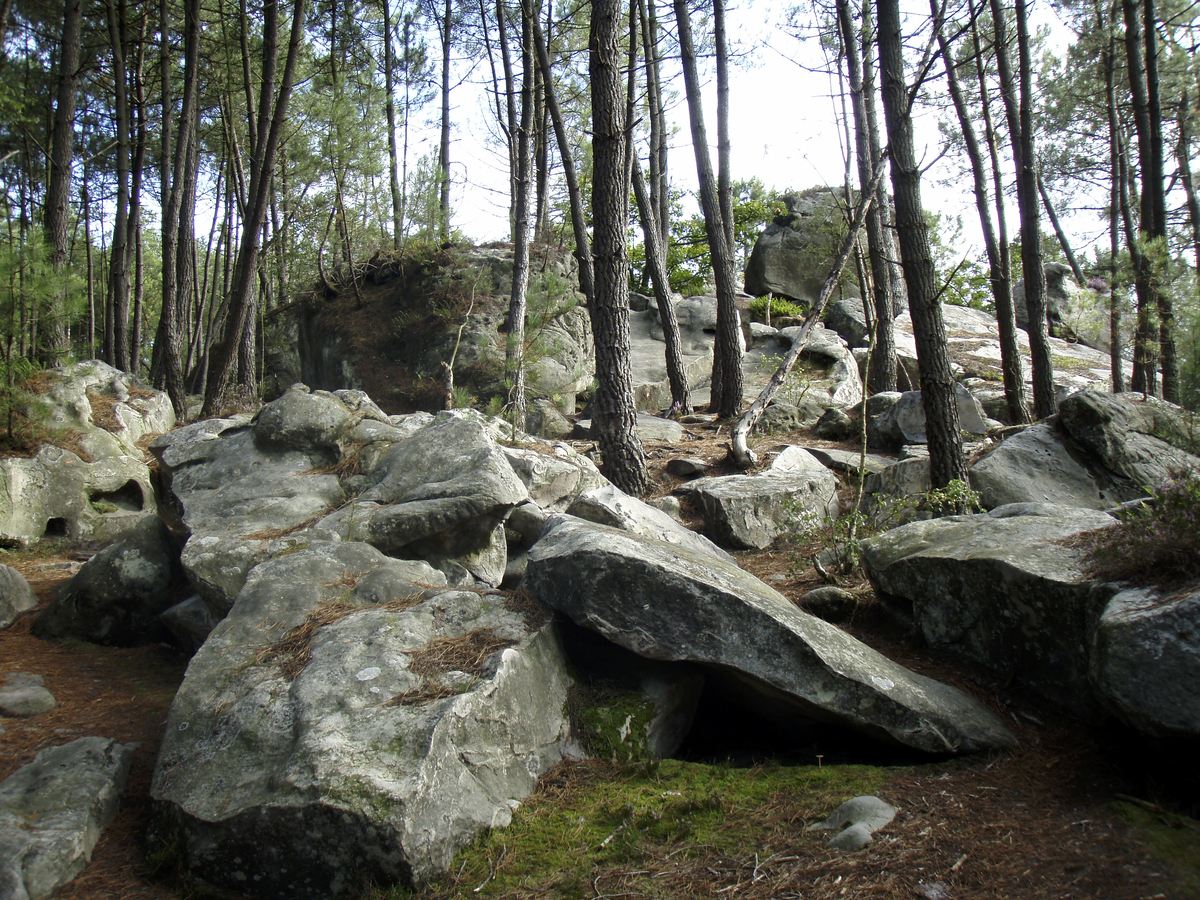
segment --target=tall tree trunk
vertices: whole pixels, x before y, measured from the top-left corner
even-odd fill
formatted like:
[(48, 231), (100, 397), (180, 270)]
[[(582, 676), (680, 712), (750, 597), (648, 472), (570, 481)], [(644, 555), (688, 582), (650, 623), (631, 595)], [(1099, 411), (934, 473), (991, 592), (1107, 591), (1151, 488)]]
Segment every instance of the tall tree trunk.
[(129, 354), (128, 311), (129, 297), (128, 258), (130, 130), (125, 49), (127, 42), (127, 0), (107, 0), (108, 27), (111, 49), (115, 102), (114, 109), (117, 140), (115, 167), (117, 183), (112, 242), (110, 249), (110, 275), (108, 293), (108, 320), (106, 324), (105, 357), (110, 364), (126, 372), (130, 367)]
[[(872, 198), (865, 219), (867, 246), (871, 269), (871, 303), (863, 306), (873, 306), (874, 340), (867, 380), (869, 389), (876, 391), (894, 391), (897, 385), (897, 362), (893, 323), (894, 317), (891, 276), (887, 255), (882, 214), (876, 198)], [(878, 160), (873, 154), (867, 111), (862, 59), (859, 50), (859, 35), (854, 25), (849, 0), (837, 0), (836, 8), (843, 49), (847, 62), (860, 194), (869, 190)]]
[(442, 51), (441, 86), (441, 113), (439, 155), (439, 234), (443, 242), (449, 241), (450, 233), (450, 139), (451, 123), (450, 96), (451, 36), (453, 7), (452, 0), (445, 0), (439, 30)]
[[(183, 420), (186, 415), (186, 399), (181, 358), (181, 329), (182, 309), (180, 282), (181, 261), (192, 253), (190, 243), (181, 243), (180, 223), (193, 218), (195, 171), (189, 164), (195, 142), (198, 89), (198, 50), (200, 26), (200, 0), (187, 0), (184, 6), (184, 74), (183, 95), (174, 156), (171, 151), (171, 113), (173, 106), (169, 88), (173, 54), (171, 50), (169, 0), (161, 0), (160, 19), (163, 116), (161, 141), (160, 178), (164, 195), (162, 210), (162, 307), (155, 342), (155, 353), (161, 355), (161, 387), (165, 388), (177, 418)], [(192, 202), (190, 206), (185, 201), (190, 195)], [(190, 224), (185, 233), (191, 235)]]
[[(82, 0), (65, 0), (62, 35), (59, 47), (59, 68), (49, 162), (50, 169), (46, 187), (44, 219), (45, 234), (51, 250), (51, 264), (55, 273), (63, 273), (69, 257), (70, 229), (69, 203), (71, 190), (71, 171), (74, 154), (74, 135), (78, 72), (80, 66), (82, 19)], [(50, 333), (46, 345), (46, 363), (51, 366), (59, 364), (70, 351), (68, 336), (66, 305), (67, 297), (65, 288), (57, 288), (50, 309)], [(7, 17), (7, 3), (0, 24), (2, 29)]]
[(934, 17), (937, 40), (946, 70), (948, 86), (955, 108), (972, 172), (975, 199), (989, 265), (989, 280), (996, 309), (1006, 401), (1010, 421), (1015, 424), (1027, 422), (1029, 418), (1025, 393), (1022, 361), (1017, 337), (1010, 278), (1000, 251), (991, 214), (987, 166), (958, 76), (952, 48), (944, 34), (937, 0), (931, 0), (931, 11)]
[(629, 349), (628, 264), (626, 238), (629, 186), (625, 179), (628, 140), (621, 73), (622, 10), (620, 0), (593, 0), (589, 41), (589, 71), (592, 91), (593, 165), (592, 213), (595, 295), (589, 306), (596, 350), (597, 389), (593, 401), (593, 429), (598, 439), (605, 475), (620, 489), (636, 497), (644, 493), (649, 481), (643, 450), (637, 434)]
[(1110, 201), (1109, 205), (1110, 271), (1109, 283), (1110, 287), (1110, 364), (1112, 388), (1114, 393), (1122, 393), (1125, 387), (1122, 330), (1122, 317), (1120, 265), (1119, 259), (1120, 241), (1119, 219), (1122, 205), (1121, 142), (1121, 129), (1116, 101), (1115, 38), (1111, 34), (1104, 53), (1105, 94), (1109, 132), (1110, 164)]
[[(403, 201), (399, 178), (399, 165), (396, 135), (397, 130), (395, 100), (395, 57), (393, 43), (393, 31), (392, 14), (389, 0), (381, 0), (383, 18), (384, 37), (385, 105), (388, 135), (389, 171), (389, 184), (392, 202), (393, 236), (393, 246), (395, 250), (401, 250), (403, 230)], [(407, 108), (404, 113), (407, 119)]]
[(264, 11), (263, 78), (257, 113), (259, 136), (252, 162), (247, 214), (244, 220), (234, 279), (229, 295), (229, 312), (221, 345), (215, 355), (206, 386), (203, 415), (212, 417), (223, 398), (246, 331), (251, 328), (255, 309), (255, 290), (259, 237), (265, 217), (270, 176), (283, 128), (304, 29), (305, 0), (295, 0), (287, 57), (277, 91), (274, 77), (278, 32), (278, 0), (267, 0)]
[(890, 147), (891, 170), (896, 209), (896, 221), (921, 376), (920, 383), (930, 458), (930, 474), (932, 486), (939, 489), (956, 480), (966, 482), (967, 473), (955, 395), (955, 384), (950, 368), (944, 324), (938, 299), (938, 289), (920, 191), (920, 166), (915, 156), (909, 92), (904, 76), (899, 0), (876, 0), (884, 111)]
[(712, 377), (710, 410), (723, 419), (739, 414), (743, 398), (742, 347), (739, 316), (736, 306), (732, 247), (727, 238), (716, 181), (713, 174), (703, 114), (699, 80), (686, 0), (675, 0), (674, 9), (678, 28), (691, 134), (698, 175), (699, 194), (712, 261), (717, 297), (717, 320)]
[(532, 21), (536, 16), (536, 10), (523, 2), (521, 6), (522, 36), (521, 48), (522, 68), (519, 121), (517, 125), (515, 170), (516, 174), (513, 233), (514, 250), (513, 279), (509, 310), (506, 355), (507, 378), (510, 384), (509, 401), (514, 429), (526, 430), (525, 361), (525, 324), (530, 261), (530, 205), (532, 189), (532, 131), (534, 111), (534, 80)]
[(1019, 77), (1014, 77), (1009, 57), (1004, 12), (1000, 0), (991, 0), (996, 57), (1016, 168), (1018, 204), (1021, 220), (1021, 246), (1033, 386), (1035, 417), (1041, 419), (1054, 413), (1056, 402), (1046, 309), (1046, 281), (1042, 257), (1039, 220), (1040, 206), (1036, 183), (1036, 161), (1032, 116), (1032, 63), (1025, 0), (1017, 0), (1016, 13)]
[[(1126, 58), (1141, 177), (1141, 214), (1140, 231), (1134, 242), (1138, 245), (1135, 273), (1135, 289), (1137, 297), (1137, 328), (1135, 334), (1134, 363), (1131, 386), (1134, 391), (1154, 394), (1157, 389), (1156, 353), (1153, 348), (1156, 336), (1152, 320), (1156, 311), (1160, 310), (1159, 257), (1167, 251), (1157, 240), (1166, 236), (1158, 230), (1159, 206), (1163, 190), (1162, 177), (1156, 177), (1156, 149), (1146, 66), (1149, 55), (1142, 29), (1141, 11), (1137, 0), (1123, 0), (1122, 7), (1125, 26)], [(1161, 154), (1161, 135), (1157, 150)], [(1154, 29), (1151, 21), (1149, 31)]]

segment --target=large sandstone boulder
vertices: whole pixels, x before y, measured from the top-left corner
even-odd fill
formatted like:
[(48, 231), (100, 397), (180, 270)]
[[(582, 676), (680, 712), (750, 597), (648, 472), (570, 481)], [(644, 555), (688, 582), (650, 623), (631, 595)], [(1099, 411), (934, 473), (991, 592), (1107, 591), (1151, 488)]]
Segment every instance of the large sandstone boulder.
[(533, 594), (583, 626), (646, 658), (700, 663), (713, 678), (728, 672), (780, 720), (799, 717), (848, 726), (884, 741), (934, 753), (959, 753), (1011, 746), (1014, 738), (994, 715), (963, 693), (904, 669), (834, 627), (803, 612), (758, 579), (708, 554), (566, 517), (552, 517), (540, 541), (532, 548), (525, 584)]
[[(868, 433), (869, 439), (873, 439), (872, 446), (883, 449), (894, 449), (906, 444), (923, 444), (927, 442), (925, 414), (920, 391), (904, 392), (885, 412), (874, 419)], [(956, 383), (954, 387), (955, 401), (961, 430), (974, 435), (984, 435), (989, 430), (985, 415), (979, 403), (964, 386)]]
[(1111, 394), (1089, 390), (1074, 393), (1060, 403), (1059, 416), (1061, 426), (1075, 444), (1096, 458), (1103, 466), (1116, 475), (1129, 480), (1143, 490), (1177, 477), (1180, 473), (1200, 469), (1200, 432), (1189, 413), (1171, 403), (1133, 393)]
[(220, 887), (288, 900), (327, 900), (360, 896), (367, 886), (422, 881), (446, 869), (454, 854), (485, 828), (504, 825), (540, 775), (560, 759), (566, 727), (562, 713), (569, 681), (554, 632), (535, 608), (523, 611), (498, 594), (447, 590), (444, 576), (424, 562), (392, 560), (364, 543), (321, 543), (262, 562), (252, 570), (233, 608), (195, 655), (171, 709), (151, 791), (156, 808), (151, 851), (177, 859), (188, 876)]
[(788, 448), (791, 452), (775, 460), (769, 470), (754, 476), (735, 475), (701, 478), (677, 487), (675, 493), (698, 507), (704, 518), (706, 531), (720, 545), (736, 549), (764, 549), (782, 534), (799, 531), (836, 518), (840, 512), (836, 477), (810, 454), (799, 448)]
[(1078, 508), (1105, 510), (1141, 495), (1142, 491), (1130, 480), (1112, 475), (1074, 446), (1070, 446), (1059, 428), (1047, 423), (1038, 423), (1011, 436), (970, 468), (970, 486), (980, 493), (980, 503), (986, 510), (1012, 503), (1049, 503)]
[(8, 627), (22, 613), (34, 608), (37, 604), (37, 598), (31, 587), (20, 572), (7, 565), (0, 565), (0, 629)]
[[(814, 188), (785, 198), (789, 212), (776, 218), (758, 237), (746, 266), (745, 289), (750, 295), (759, 296), (769, 293), (812, 304), (817, 300), (847, 230), (844, 208), (844, 193), (822, 188)], [(851, 279), (843, 276), (838, 288), (842, 295), (859, 296)]]
[(167, 635), (158, 617), (173, 604), (172, 595), (179, 582), (178, 548), (165, 525), (155, 516), (143, 520), (136, 530), (120, 541), (111, 545), (85, 563), (75, 575), (59, 586), (53, 601), (34, 621), (33, 634), (46, 638), (74, 638), (104, 645), (131, 646), (160, 640)]
[(1021, 504), (998, 508), (987, 514), (949, 517), (911, 523), (860, 542), (861, 558), (871, 582), (884, 601), (909, 618), (927, 645), (1025, 682), (1050, 699), (1081, 714), (1096, 714), (1099, 705), (1087, 675), (1094, 623), (1116, 589), (1089, 581), (1082, 566), (1081, 552), (1067, 543), (1076, 534), (1114, 524), (1113, 517), (1100, 512), (1049, 505)]
[(0, 784), (0, 895), (8, 900), (39, 900), (75, 878), (86, 866), (103, 829), (116, 814), (130, 769), (131, 755), (129, 748), (109, 739), (86, 737), (41, 751), (30, 764), (23, 767)]
[(1128, 588), (1114, 595), (1098, 621), (1093, 641), (1090, 676), (1107, 708), (1135, 729), (1158, 737), (1183, 736), (1193, 739), (1200, 737), (1200, 588), (1170, 592)]

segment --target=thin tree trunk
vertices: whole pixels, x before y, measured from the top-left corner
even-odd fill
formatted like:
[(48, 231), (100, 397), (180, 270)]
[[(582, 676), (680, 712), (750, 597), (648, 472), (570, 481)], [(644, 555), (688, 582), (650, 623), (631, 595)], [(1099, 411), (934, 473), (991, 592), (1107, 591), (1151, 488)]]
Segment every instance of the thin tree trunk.
[(273, 80), (278, 28), (278, 8), (274, 0), (268, 0), (264, 22), (264, 73), (258, 111), (260, 134), (252, 164), (248, 208), (238, 252), (235, 280), (230, 295), (230, 309), (221, 346), (211, 369), (205, 393), (204, 416), (213, 415), (222, 399), (245, 332), (251, 327), (255, 310), (254, 285), (256, 277), (259, 236), (265, 216), (270, 175), (283, 129), (304, 29), (305, 0), (295, 0), (293, 18), (284, 70), (277, 90)]
[[(51, 250), (51, 264), (55, 273), (62, 273), (66, 266), (69, 254), (71, 171), (74, 154), (74, 133), (78, 75), (81, 54), (82, 0), (65, 0), (62, 35), (59, 47), (59, 68), (49, 162), (50, 168), (45, 197), (44, 224), (47, 241)], [(50, 309), (50, 336), (46, 348), (46, 363), (51, 366), (58, 365), (70, 351), (66, 315), (66, 287), (56, 290)], [(1, 31), (7, 19), (8, 5), (6, 1), (0, 23)]]
[(530, 204), (532, 189), (532, 131), (534, 110), (534, 76), (532, 24), (537, 12), (523, 2), (521, 6), (522, 36), (521, 46), (522, 74), (520, 93), (520, 110), (516, 138), (517, 157), (515, 161), (516, 183), (513, 234), (514, 242), (513, 283), (509, 309), (506, 360), (507, 373), (510, 384), (509, 401), (514, 430), (526, 431), (525, 358), (525, 324), (530, 261)]
[(392, 14), (389, 0), (381, 0), (383, 19), (385, 90), (385, 107), (388, 135), (389, 171), (389, 184), (392, 202), (393, 234), (393, 246), (395, 250), (401, 250), (403, 227), (403, 203), (399, 179), (399, 165), (396, 135), (397, 128), (395, 102), (395, 59), (394, 55)]
[(712, 376), (710, 410), (722, 418), (730, 418), (740, 413), (743, 397), (742, 349), (739, 316), (736, 306), (736, 288), (733, 278), (732, 248), (727, 238), (716, 181), (713, 174), (703, 114), (699, 80), (686, 0), (675, 0), (674, 7), (678, 28), (691, 134), (698, 176), (699, 194), (712, 261), (717, 295), (717, 319)]
[(989, 196), (987, 167), (958, 77), (952, 49), (943, 32), (937, 0), (931, 0), (931, 10), (935, 20), (936, 35), (946, 71), (948, 86), (958, 119), (972, 171), (975, 199), (989, 265), (989, 280), (995, 304), (1000, 342), (1003, 378), (1009, 418), (1013, 424), (1026, 423), (1029, 419), (1025, 392), (1022, 361), (1017, 337), (1010, 278), (996, 236), (991, 214), (991, 201)]
[(760, 394), (738, 421), (732, 431), (731, 454), (736, 465), (743, 469), (752, 467), (757, 460), (748, 446), (748, 437), (762, 414), (778, 392), (794, 367), (807, 341), (813, 325), (820, 319), (840, 279), (848, 258), (857, 245), (869, 211), (874, 201), (885, 170), (882, 159), (862, 190), (860, 202), (838, 256), (817, 300), (802, 326), (788, 353)]
[[(1112, 389), (1113, 393), (1122, 393), (1125, 387), (1122, 330), (1121, 286), (1119, 257), (1120, 243), (1120, 231), (1119, 222), (1122, 203), (1121, 176), (1121, 129), (1116, 102), (1115, 80), (1115, 37), (1110, 34), (1109, 42), (1104, 53), (1104, 64), (1106, 107), (1109, 130), (1110, 172), (1109, 234), (1110, 240), (1109, 282), (1110, 288), (1110, 362)], [(1104, 21), (1099, 25), (1104, 29)]]
[(1052, 201), (1045, 186), (1040, 167), (1036, 173), (1037, 187), (1045, 210), (1060, 246), (1078, 284), (1082, 286), (1086, 284), (1086, 279), (1073, 251), (1068, 238), (1061, 225)]
[(638, 157), (633, 153), (632, 181), (645, 243), (647, 267), (663, 329), (668, 379), (672, 397), (671, 414), (686, 414), (691, 412), (690, 394), (682, 352), (680, 330), (671, 297), (665, 259), (665, 250), (661, 242), (661, 234)]
[[(887, 256), (882, 215), (875, 197), (867, 206), (865, 224), (871, 277), (862, 279), (871, 286), (870, 293), (863, 291), (865, 315), (873, 306), (874, 343), (867, 380), (869, 388), (876, 391), (894, 391), (897, 385), (897, 362), (893, 324), (894, 316), (891, 277)], [(878, 161), (873, 153), (867, 109), (862, 59), (859, 50), (859, 36), (855, 28), (848, 0), (837, 0), (836, 6), (843, 47), (846, 57), (852, 108), (860, 197), (868, 190)]]
[(115, 127), (117, 132), (116, 171), (117, 188), (112, 241), (110, 248), (109, 314), (106, 323), (106, 359), (112, 365), (124, 371), (130, 369), (128, 322), (129, 287), (128, 268), (129, 180), (129, 115), (127, 89), (127, 72), (125, 60), (127, 0), (107, 0), (108, 27), (111, 49), (115, 104)]
[(1032, 66), (1025, 0), (1017, 0), (1016, 11), (1019, 79), (1014, 77), (1009, 59), (1004, 13), (1000, 0), (991, 0), (996, 57), (1010, 133), (1017, 178), (1018, 206), (1021, 218), (1021, 245), (1026, 307), (1028, 311), (1027, 333), (1029, 338), (1035, 415), (1039, 420), (1053, 414), (1056, 403), (1046, 310), (1046, 282), (1041, 249), (1039, 219), (1040, 206), (1036, 184), (1036, 161), (1032, 117)]
[(576, 168), (572, 154), (568, 135), (556, 94), (546, 42), (538, 22), (535, 18), (532, 23), (535, 50), (539, 67), (542, 73), (542, 86), (556, 139), (568, 192), (570, 215), (576, 244), (575, 257), (578, 263), (580, 288), (589, 306), (594, 296), (593, 267), (585, 211)]
[(642, 446), (637, 434), (629, 351), (627, 227), (626, 212), (630, 187), (625, 179), (628, 139), (621, 73), (621, 0), (593, 0), (589, 44), (589, 71), (592, 89), (593, 171), (592, 211), (595, 296), (589, 305), (596, 351), (597, 388), (593, 401), (593, 429), (598, 439), (605, 475), (620, 489), (635, 497), (645, 493), (649, 480)]
[(445, 0), (442, 19), (439, 30), (442, 47), (441, 93), (441, 117), (439, 151), (439, 233), (443, 242), (448, 242), (450, 234), (450, 133), (451, 127), (450, 92), (451, 41), (452, 15), (453, 11), (452, 0)]

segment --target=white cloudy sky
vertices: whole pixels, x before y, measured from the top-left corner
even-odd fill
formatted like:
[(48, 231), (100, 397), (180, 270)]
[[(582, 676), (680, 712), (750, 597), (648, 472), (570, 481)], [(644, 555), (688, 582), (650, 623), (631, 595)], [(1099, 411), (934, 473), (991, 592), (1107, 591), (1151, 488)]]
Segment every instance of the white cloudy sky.
[[(838, 123), (837, 84), (820, 71), (826, 60), (816, 39), (800, 40), (784, 26), (786, 10), (785, 0), (743, 0), (730, 8), (727, 21), (743, 55), (731, 78), (731, 125), (734, 178), (758, 177), (771, 189), (799, 188), (842, 183), (844, 140)], [(481, 102), (478, 89), (465, 84), (459, 91), (454, 151), (455, 224), (475, 240), (502, 239), (507, 235), (506, 161), (491, 142), (494, 118)], [(927, 207), (964, 218), (964, 248), (974, 252), (977, 236), (972, 195), (959, 178), (951, 186), (937, 183), (949, 177), (946, 167), (935, 164), (922, 185)], [(695, 168), (680, 83), (674, 117), (678, 128), (671, 158), (673, 186), (686, 190), (695, 189)], [(918, 123), (919, 156), (933, 161), (939, 152), (936, 119), (927, 112)], [(1079, 216), (1072, 222), (1075, 241), (1082, 247), (1096, 238), (1102, 226), (1094, 218)], [(1046, 0), (1035, 0), (1034, 15), (1065, 42), (1067, 35)], [(705, 101), (710, 140), (715, 140), (715, 87), (709, 79)], [(427, 136), (425, 146), (432, 149), (434, 136)]]

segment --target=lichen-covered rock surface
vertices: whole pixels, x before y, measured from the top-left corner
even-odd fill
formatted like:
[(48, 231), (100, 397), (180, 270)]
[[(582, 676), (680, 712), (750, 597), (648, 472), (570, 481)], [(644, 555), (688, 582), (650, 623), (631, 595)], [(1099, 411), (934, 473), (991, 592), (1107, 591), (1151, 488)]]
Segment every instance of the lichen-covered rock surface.
[(558, 515), (551, 518), (540, 541), (531, 550), (525, 585), (539, 599), (569, 616), (573, 621), (640, 655), (653, 659), (702, 664), (708, 673), (733, 673), (781, 718), (800, 717), (838, 723), (883, 741), (933, 753), (962, 753), (1013, 746), (1013, 736), (996, 716), (964, 693), (914, 673), (880, 655), (839, 629), (803, 612), (753, 576), (709, 554)]
[(420, 881), (446, 869), (454, 853), (487, 827), (504, 825), (540, 775), (560, 759), (566, 728), (562, 712), (569, 681), (556, 637), (535, 611), (511, 608), (502, 595), (447, 589), (444, 576), (425, 562), (392, 560), (364, 543), (318, 543), (253, 567), (232, 609), (196, 654), (172, 707), (151, 790), (156, 806), (151, 851), (203, 882), (260, 896), (306, 900), (359, 897), (365, 886)]

